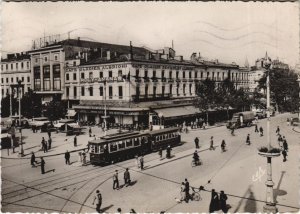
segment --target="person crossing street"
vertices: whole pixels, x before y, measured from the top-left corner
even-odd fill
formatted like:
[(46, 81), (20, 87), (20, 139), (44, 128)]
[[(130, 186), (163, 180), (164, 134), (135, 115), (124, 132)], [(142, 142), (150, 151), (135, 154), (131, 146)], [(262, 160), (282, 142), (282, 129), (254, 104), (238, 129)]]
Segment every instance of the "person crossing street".
[(115, 170), (115, 174), (113, 176), (113, 187), (114, 191), (116, 188), (118, 191), (119, 187), (118, 172), (118, 170)]
[(250, 134), (248, 134), (246, 140), (246, 144), (249, 145), (251, 144), (250, 139)]
[(102, 196), (99, 190), (96, 190), (96, 194), (94, 198), (94, 200), (92, 204), (94, 205), (94, 204), (96, 200), (96, 211), (99, 213), (101, 213), (101, 210), (100, 210), (102, 203)]
[(65, 163), (68, 165), (70, 165), (70, 152), (69, 154), (68, 149), (65, 154)]
[(214, 146), (213, 143), (214, 145), (213, 137), (212, 135), (210, 141), (210, 146), (209, 150), (215, 150)]
[(197, 137), (196, 136), (195, 141), (194, 139), (196, 149), (199, 149), (199, 138)]

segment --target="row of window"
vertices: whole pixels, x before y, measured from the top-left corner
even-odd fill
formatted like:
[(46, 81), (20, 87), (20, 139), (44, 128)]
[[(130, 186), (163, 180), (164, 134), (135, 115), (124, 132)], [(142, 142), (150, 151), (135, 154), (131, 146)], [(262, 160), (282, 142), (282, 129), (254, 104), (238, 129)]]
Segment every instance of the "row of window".
[[(21, 80), (23, 83), (24, 81), (25, 80), (23, 76), (22, 75), (21, 79), (18, 78), (20, 77), (13, 78), (15, 77), (11, 77), (10, 80), (12, 81), (9, 82), (9, 78), (7, 78), (9, 77), (5, 78), (6, 80), (6, 83), (14, 83), (18, 83), (19, 80)], [(30, 82), (30, 78), (28, 75), (27, 80), (28, 84)], [(1, 79), (1, 83), (4, 83), (4, 78), (2, 78)], [(16, 82), (13, 81), (16, 80)]]
[[(46, 56), (43, 57), (44, 62), (48, 62), (48, 57)], [(36, 57), (35, 59), (35, 63), (38, 63), (40, 58)], [(54, 55), (54, 60), (57, 61), (58, 59), (58, 55)]]
[[(18, 62), (20, 63), (16, 62), (18, 63), (13, 63), (1, 64), (1, 69), (2, 71), (7, 70), (9, 70), (10, 67), (10, 70), (14, 70), (14, 69), (18, 70), (19, 68), (24, 69), (24, 67), (25, 63), (23, 62)], [(30, 65), (29, 62), (26, 62), (26, 69), (30, 69)], [(20, 68), (19, 66), (20, 64)]]
[[(206, 75), (207, 78), (210, 78), (218, 80), (224, 80), (225, 78), (225, 73), (223, 72), (216, 72), (218, 73), (212, 72), (207, 72)], [(240, 74), (236, 73), (235, 75), (236, 79), (240, 76), (242, 80), (246, 79), (246, 74)], [(167, 78), (167, 77), (164, 70), (161, 71), (161, 77), (159, 78)], [(91, 79), (95, 78), (94, 77), (94, 73), (93, 72), (89, 72), (88, 78)], [(146, 70), (145, 69), (143, 78), (149, 78), (148, 74), (148, 70)], [(153, 69), (152, 78), (157, 78), (157, 74), (155, 69), (154, 71)], [(113, 77), (113, 73), (112, 71), (108, 71), (108, 78), (112, 78)], [(140, 73), (138, 69), (137, 69), (134, 77), (139, 78)], [(169, 73), (168, 78), (172, 79), (173, 77), (173, 71), (169, 71)], [(186, 71), (182, 71), (182, 78), (187, 78), (186, 73)], [(192, 79), (192, 71), (188, 71), (188, 78)], [(81, 79), (85, 79), (86, 77), (84, 72), (81, 72)], [(118, 70), (118, 77), (122, 77), (122, 70)], [(103, 78), (103, 71), (99, 71), (99, 78)], [(69, 81), (70, 79), (70, 75), (68, 72), (66, 75), (66, 80)], [(77, 78), (76, 73), (73, 73), (73, 80), (77, 80)], [(175, 78), (178, 79), (179, 77), (179, 71), (176, 71), (176, 75)], [(204, 72), (200, 72), (200, 78), (204, 78)], [(194, 78), (198, 78), (198, 72), (195, 72), (195, 74)], [(231, 77), (233, 80), (234, 76), (234, 73), (232, 73)], [(210, 73), (212, 74), (210, 77)], [(222, 74), (222, 75), (219, 74), (223, 73)]]
[[(85, 86), (81, 86), (81, 96), (87, 96), (86, 93), (86, 89), (88, 92), (88, 96), (94, 96), (94, 89), (95, 88), (91, 87), (86, 88)], [(123, 86), (118, 86), (118, 95), (119, 99), (122, 99), (123, 97)], [(112, 99), (113, 97), (113, 86), (108, 86), (108, 93), (109, 99)], [(99, 96), (104, 96), (104, 88), (105, 87), (101, 86), (99, 88)], [(182, 86), (182, 92), (185, 96), (186, 94), (186, 90), (187, 86), (188, 85), (184, 84)], [(157, 93), (157, 86), (153, 86), (152, 94), (155, 97)], [(145, 96), (148, 96), (149, 86), (147, 85), (145, 85), (144, 92), (145, 92)], [(77, 86), (74, 86), (73, 89), (73, 96), (76, 97), (77, 97)], [(163, 96), (166, 92), (166, 87), (163, 85), (161, 88), (161, 93)], [(169, 86), (169, 94), (173, 94), (173, 86), (171, 83)], [(69, 97), (70, 95), (70, 87), (66, 87), (66, 96)], [(140, 87), (136, 87), (136, 95), (139, 96), (140, 96)], [(179, 96), (180, 92), (180, 88), (177, 84), (176, 91), (177, 96)], [(192, 95), (192, 84), (189, 84), (189, 94)]]
[[(2, 97), (3, 97), (8, 94), (10, 94), (10, 92), (9, 88), (6, 88), (6, 91), (3, 87), (1, 90)], [(29, 90), (30, 92), (30, 87), (27, 87), (27, 91), (28, 92)], [(26, 91), (24, 92), (22, 93), (25, 93)]]
[[(118, 95), (121, 100), (123, 97), (123, 86), (119, 86), (118, 89)], [(112, 99), (113, 97), (113, 88), (114, 87), (110, 86), (108, 88), (109, 99)], [(89, 94), (87, 95), (91, 96), (94, 96), (94, 92), (93, 87), (88, 87), (90, 88), (87, 88)], [(99, 88), (99, 96), (104, 96), (104, 88), (105, 87), (101, 86)], [(86, 89), (83, 85), (81, 88), (81, 96), (86, 96), (86, 92), (85, 94)], [(73, 93), (74, 97), (77, 97), (77, 88), (75, 85), (73, 88)], [(70, 87), (66, 87), (66, 95), (67, 97), (70, 96)]]
[[(142, 139), (140, 138), (135, 138), (133, 139), (129, 139), (122, 141), (111, 143), (110, 143), (108, 147), (105, 145), (90, 145), (91, 153), (101, 154), (105, 153), (105, 149), (108, 152), (115, 152), (119, 150), (121, 150), (132, 147), (140, 146), (141, 144)], [(146, 140), (145, 143), (147, 143)]]

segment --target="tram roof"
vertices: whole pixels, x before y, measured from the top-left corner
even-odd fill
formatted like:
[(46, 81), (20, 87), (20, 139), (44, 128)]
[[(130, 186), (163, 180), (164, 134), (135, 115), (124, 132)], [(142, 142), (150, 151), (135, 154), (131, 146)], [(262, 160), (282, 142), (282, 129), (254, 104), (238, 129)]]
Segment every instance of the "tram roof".
[(151, 131), (148, 133), (151, 135), (156, 135), (164, 133), (176, 132), (180, 129), (177, 127), (169, 127), (171, 128), (167, 128)]
[(120, 138), (118, 137), (133, 135), (141, 133), (137, 131), (128, 131), (126, 132), (120, 133), (116, 133), (100, 137), (100, 139), (105, 139)]
[(116, 142), (129, 139), (141, 137), (149, 135), (149, 133), (148, 132), (144, 132), (138, 133), (140, 132), (135, 132), (135, 133), (128, 135), (122, 135), (118, 137), (113, 137), (105, 139), (100, 139), (102, 138), (98, 139), (89, 141), (89, 143), (96, 144), (104, 144), (114, 142)]

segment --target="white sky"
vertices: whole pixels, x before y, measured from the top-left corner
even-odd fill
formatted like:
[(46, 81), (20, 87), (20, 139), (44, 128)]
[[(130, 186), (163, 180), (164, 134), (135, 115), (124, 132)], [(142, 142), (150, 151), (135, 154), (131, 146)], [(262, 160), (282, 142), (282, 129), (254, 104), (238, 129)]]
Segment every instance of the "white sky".
[(264, 57), (266, 50), (272, 59), (279, 59), (293, 66), (299, 61), (299, 13), (298, 3), (229, 2), (147, 2), (130, 2), (124, 3), (92, 2), (88, 3), (82, 2), (64, 2), (54, 3), (50, 2), (32, 3), (12, 3), (2, 2), (2, 50), (12, 52), (28, 50), (32, 45), (32, 40), (43, 36), (45, 31), (46, 36), (54, 34), (62, 34), (66, 38), (67, 32), (76, 29), (71, 34), (71, 38), (81, 37), (83, 39), (89, 38), (102, 42), (128, 45), (131, 40), (134, 46), (140, 46), (144, 45), (152, 49), (156, 49), (171, 45), (171, 41), (174, 40), (174, 45), (177, 55), (183, 55), (187, 60), (193, 52), (200, 52), (203, 57), (229, 63), (234, 62), (244, 66), (246, 56), (251, 66), (256, 58)]

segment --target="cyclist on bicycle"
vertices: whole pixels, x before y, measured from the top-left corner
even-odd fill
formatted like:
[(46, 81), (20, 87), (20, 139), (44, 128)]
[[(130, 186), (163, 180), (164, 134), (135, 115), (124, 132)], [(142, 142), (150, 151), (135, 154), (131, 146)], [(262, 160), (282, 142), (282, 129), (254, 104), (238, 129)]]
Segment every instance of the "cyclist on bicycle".
[(195, 165), (199, 165), (200, 161), (199, 163), (199, 156), (197, 151), (196, 149), (193, 155), (193, 157)]

